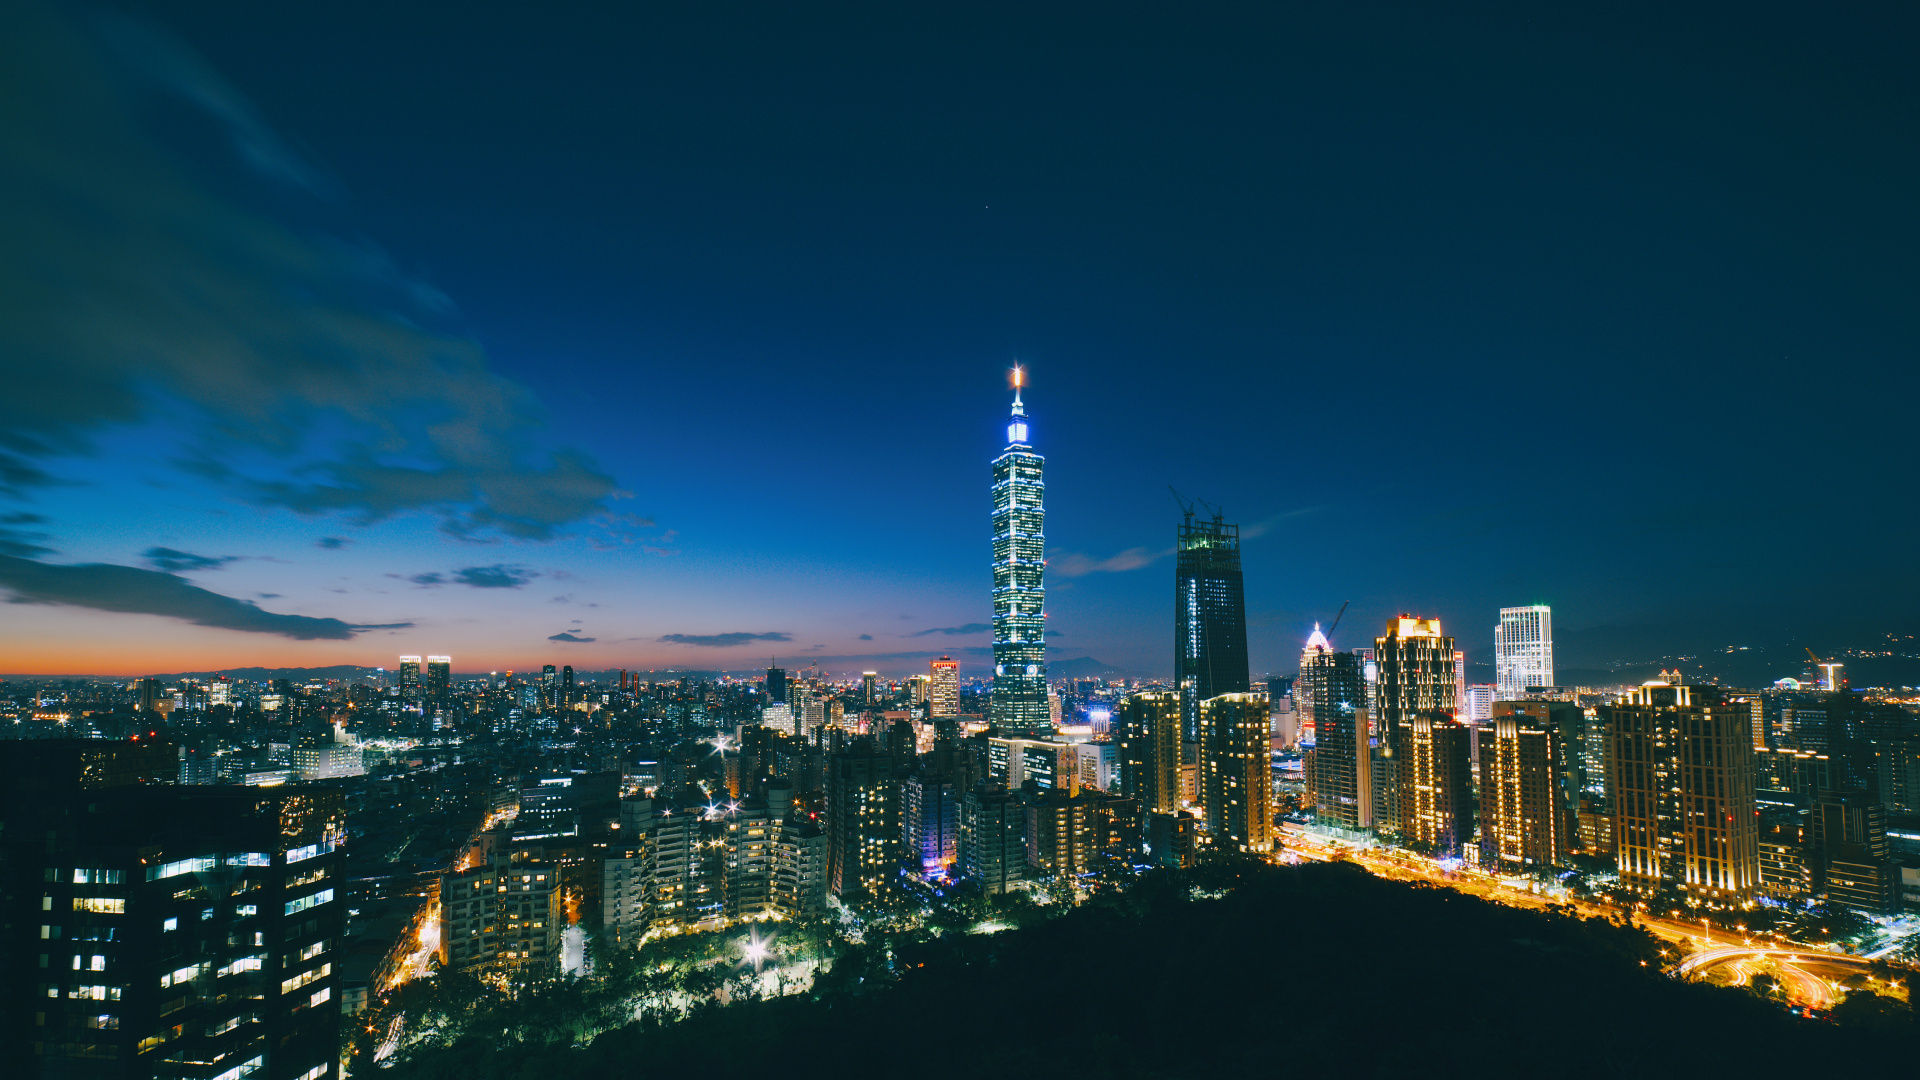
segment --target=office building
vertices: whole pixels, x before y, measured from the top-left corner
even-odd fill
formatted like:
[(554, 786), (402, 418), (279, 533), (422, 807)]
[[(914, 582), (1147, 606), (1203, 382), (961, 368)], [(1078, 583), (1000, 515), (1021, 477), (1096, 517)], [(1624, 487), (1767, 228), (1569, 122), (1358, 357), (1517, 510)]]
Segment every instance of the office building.
[(1270, 709), (1266, 693), (1225, 693), (1200, 702), (1199, 784), (1209, 841), (1216, 849), (1263, 853), (1273, 848), (1272, 775), (1270, 751)]
[(1479, 738), (1479, 794), (1480, 862), (1483, 868), (1504, 873), (1527, 872), (1559, 866), (1572, 843), (1567, 830), (1576, 820), (1566, 812), (1558, 763), (1561, 755), (1555, 730), (1524, 713), (1509, 712), (1492, 721)]
[(1309, 644), (1300, 679), (1296, 684), (1296, 708), (1302, 703), (1301, 688), (1305, 687), (1316, 733), (1315, 745), (1306, 762), (1306, 779), (1317, 825), (1353, 831), (1369, 829), (1374, 825), (1372, 761), (1369, 745), (1369, 719), (1365, 706), (1364, 676), (1359, 655), (1333, 651), (1316, 629), (1319, 645)]
[(958, 717), (960, 704), (958, 678), (959, 663), (946, 655), (929, 663), (928, 712), (931, 717)]
[(1373, 732), (1377, 739), (1372, 772), (1375, 795), (1374, 819), (1376, 827), (1397, 832), (1406, 828), (1401, 799), (1411, 789), (1402, 774), (1406, 732), (1414, 718), (1438, 711), (1451, 715), (1456, 702), (1455, 640), (1443, 634), (1440, 621), (1404, 615), (1389, 621), (1385, 635), (1377, 638), (1374, 650)]
[(451, 688), (451, 658), (447, 656), (427, 656), (426, 661), (425, 693), (427, 701), (439, 705), (446, 705)]
[(1175, 684), (1182, 696), (1183, 738), (1187, 741), (1199, 741), (1199, 702), (1221, 695), (1247, 693), (1250, 689), (1243, 578), (1237, 524), (1225, 523), (1223, 514), (1215, 513), (1211, 520), (1197, 520), (1189, 507), (1177, 532), (1175, 575)]
[(1551, 609), (1546, 604), (1501, 609), (1495, 631), (1496, 696), (1500, 700), (1515, 700), (1525, 697), (1529, 688), (1555, 686), (1552, 644)]
[(337, 949), (345, 927), (346, 898), (338, 862), (346, 825), (340, 793), (317, 789), (161, 785), (176, 769), (171, 746), (87, 740), (12, 742), (0, 761), (0, 984), (0, 1054), (7, 1077), (253, 1077), (259, 1080), (325, 1080), (339, 1076), (341, 996)]
[(1469, 764), (1469, 728), (1441, 708), (1413, 714), (1400, 735), (1401, 832), (1406, 843), (1415, 849), (1445, 856), (1458, 856), (1473, 834), (1472, 779)]
[(786, 703), (787, 699), (787, 672), (783, 669), (776, 667), (769, 667), (766, 672), (766, 690), (768, 702), (772, 704)]
[(1806, 808), (1786, 806), (1766, 806), (1761, 811), (1758, 836), (1760, 893), (1780, 901), (1805, 901), (1814, 894), (1814, 878), (1808, 856), (1810, 844), (1810, 813)]
[(1471, 723), (1480, 724), (1490, 721), (1497, 688), (1492, 684), (1472, 684), (1467, 687), (1466, 696), (1466, 710), (1462, 718)]
[(1052, 733), (1047, 692), (1044, 601), (1044, 458), (1033, 450), (1029, 441), (1029, 426), (1020, 393), (1024, 377), (1020, 368), (1014, 368), (1015, 394), (1005, 450), (993, 461), (993, 645), (995, 666), (989, 719), (1005, 735), (1042, 735)]
[(1851, 790), (1822, 792), (1812, 807), (1811, 847), (1817, 854), (1816, 882), (1829, 903), (1867, 915), (1892, 915), (1900, 906), (1900, 870), (1891, 853), (1887, 834), (1885, 805), (1871, 791)]
[(1179, 774), (1181, 743), (1180, 694), (1175, 691), (1147, 691), (1130, 695), (1120, 703), (1117, 724), (1122, 793), (1138, 800), (1148, 812), (1171, 812), (1179, 808)]
[(423, 696), (423, 687), (421, 666), (422, 658), (417, 655), (401, 655), (398, 662), (398, 686), (400, 699), (403, 705), (414, 706), (421, 704)]
[(982, 789), (969, 790), (963, 797), (958, 853), (961, 874), (967, 880), (979, 883), (987, 895), (998, 895), (1018, 886), (1026, 877), (1026, 814), (1021, 796), (1013, 791)]
[(862, 699), (864, 704), (870, 707), (880, 703), (880, 696), (877, 672), (868, 671), (862, 673)]
[(1148, 849), (1153, 865), (1174, 869), (1184, 869), (1193, 866), (1197, 849), (1198, 823), (1194, 813), (1182, 810), (1173, 812), (1156, 812), (1148, 815)]
[(1621, 701), (1601, 710), (1608, 743), (1607, 786), (1613, 807), (1615, 844), (1621, 884), (1650, 896), (1665, 886), (1678, 888), (1710, 907), (1749, 903), (1759, 884), (1758, 839), (1753, 752), (1748, 705), (1720, 688), (1652, 682), (1633, 691)]

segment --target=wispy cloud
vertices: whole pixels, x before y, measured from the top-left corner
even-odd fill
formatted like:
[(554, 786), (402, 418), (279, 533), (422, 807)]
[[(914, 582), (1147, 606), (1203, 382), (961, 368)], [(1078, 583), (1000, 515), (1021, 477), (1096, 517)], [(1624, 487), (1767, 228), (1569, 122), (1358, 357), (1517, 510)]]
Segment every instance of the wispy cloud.
[(328, 536), (315, 540), (315, 546), (329, 550), (338, 550), (350, 545), (352, 541), (346, 538)]
[(255, 633), (271, 634), (298, 640), (345, 640), (364, 630), (406, 628), (412, 623), (350, 624), (337, 619), (273, 613), (262, 610), (252, 603), (204, 590), (171, 573), (113, 564), (56, 565), (0, 554), (0, 588), (12, 593), (11, 603), (68, 605), (118, 613), (149, 614), (183, 620), (197, 625)]
[[(514, 565), (497, 564), (490, 566), (465, 568), (448, 573), (426, 572), (404, 577), (403, 579), (425, 587), (435, 587), (448, 584), (465, 585), (476, 588), (517, 588), (540, 576), (538, 572)], [(398, 578), (402, 575), (390, 574), (386, 576)]]
[(1174, 548), (1153, 551), (1141, 546), (1122, 551), (1105, 559), (1098, 559), (1079, 553), (1065, 553), (1049, 559), (1047, 567), (1049, 573), (1068, 578), (1074, 578), (1094, 573), (1123, 572), (1142, 568), (1174, 554)]
[(909, 638), (923, 637), (937, 634), (950, 636), (971, 635), (990, 632), (992, 628), (990, 624), (980, 623), (971, 623), (958, 626), (926, 629), (902, 636)]
[(151, 547), (142, 554), (149, 564), (159, 570), (174, 572), (219, 569), (228, 563), (236, 560), (236, 556), (207, 557), (164, 547)]
[(559, 642), (584, 643), (596, 641), (596, 637), (586, 636), (577, 636), (569, 632), (562, 632), (548, 637), (547, 641)]
[(870, 634), (864, 634), (859, 635), (858, 640), (867, 641), (873, 640), (873, 636)]
[(480, 346), (462, 333), (447, 298), (344, 229), (332, 235), (290, 226), (223, 199), (176, 164), (182, 155), (143, 127), (144, 116), (182, 110), (225, 139), (228, 155), (195, 161), (196, 167), (272, 191), (259, 205), (300, 201), (306, 218), (338, 216), (319, 175), (277, 138), (252, 106), (192, 52), (157, 29), (111, 12), (42, 3), (0, 4), (0, 100), (40, 103), (0, 113), (0, 277), (0, 355), (8, 356), (8, 408), (0, 413), (0, 495), (18, 496), (56, 482), (57, 461), (90, 452), (104, 429), (154, 419), (161, 399), (193, 418), (194, 443), (179, 463), (242, 498), (307, 514), (338, 513), (363, 523), (407, 512), (429, 513), (452, 535), (544, 539), (606, 510), (616, 483), (586, 454), (544, 445), (545, 414), (526, 388), (493, 372)]
[(787, 642), (792, 640), (792, 634), (782, 632), (750, 633), (746, 631), (706, 635), (674, 633), (660, 636), (657, 641), (663, 643), (671, 643), (705, 647), (729, 647), (759, 641)]

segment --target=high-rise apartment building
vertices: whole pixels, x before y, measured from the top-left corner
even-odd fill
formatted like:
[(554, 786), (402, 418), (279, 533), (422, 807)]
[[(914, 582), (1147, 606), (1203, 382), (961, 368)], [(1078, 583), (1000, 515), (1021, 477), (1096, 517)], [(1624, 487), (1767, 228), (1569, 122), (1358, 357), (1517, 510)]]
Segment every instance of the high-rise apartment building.
[(1469, 727), (1453, 718), (1447, 710), (1436, 709), (1415, 714), (1407, 721), (1399, 737), (1399, 763), (1401, 831), (1407, 843), (1417, 849), (1443, 855), (1458, 855), (1473, 834), (1472, 785), (1469, 751)]
[(1900, 869), (1892, 857), (1887, 833), (1886, 806), (1871, 791), (1824, 791), (1813, 804), (1811, 846), (1816, 855), (1816, 882), (1822, 886), (1828, 902), (1864, 914), (1881, 916), (1895, 914), (1900, 906)]
[(1565, 810), (1558, 767), (1560, 756), (1556, 732), (1523, 713), (1508, 713), (1499, 717), (1479, 736), (1480, 830), (1481, 865), (1496, 872), (1523, 872), (1560, 865), (1569, 844), (1568, 828), (1571, 819)]
[(968, 880), (978, 882), (987, 895), (998, 895), (1017, 887), (1026, 878), (1026, 814), (1021, 796), (1013, 792), (978, 788), (967, 792), (963, 798), (958, 853), (961, 875)]
[(1146, 691), (1131, 695), (1120, 703), (1117, 723), (1122, 793), (1139, 801), (1147, 813), (1170, 813), (1179, 808), (1179, 772), (1181, 753), (1181, 728), (1180, 695), (1175, 691)]
[(902, 780), (900, 786), (901, 849), (905, 866), (912, 873), (943, 875), (950, 873), (957, 859), (961, 791), (950, 777), (930, 769), (920, 769)]
[(1373, 783), (1364, 679), (1359, 655), (1334, 651), (1323, 645), (1309, 646), (1295, 690), (1297, 705), (1305, 686), (1316, 730), (1316, 744), (1307, 761), (1307, 782), (1316, 821), (1323, 826), (1359, 831), (1373, 827)]
[(7, 1077), (248, 1077), (260, 1080), (323, 1080), (338, 1077), (341, 1005), (338, 947), (345, 925), (346, 894), (338, 863), (346, 823), (340, 792), (322, 789), (160, 785), (177, 767), (166, 743), (48, 740), (13, 744), (0, 759), (0, 1050)]
[(1215, 849), (1266, 853), (1273, 844), (1272, 778), (1269, 705), (1266, 693), (1225, 693), (1200, 702), (1199, 781), (1207, 830)]
[(877, 899), (888, 894), (898, 873), (900, 832), (896, 786), (892, 776), (892, 757), (876, 748), (870, 739), (860, 738), (847, 750), (830, 756), (827, 764), (825, 820), (828, 837), (828, 887), (833, 896), (848, 902)]
[(1622, 885), (1650, 895), (1664, 885), (1674, 886), (1712, 906), (1748, 903), (1759, 884), (1758, 843), (1753, 752), (1748, 705), (1721, 688), (1649, 683), (1601, 712), (1609, 746), (1607, 786), (1613, 805), (1613, 837)]
[(1377, 739), (1373, 764), (1375, 826), (1400, 832), (1406, 825), (1402, 804), (1402, 796), (1411, 789), (1402, 777), (1405, 735), (1414, 718), (1436, 711), (1451, 714), (1456, 702), (1456, 652), (1453, 639), (1444, 634), (1439, 620), (1403, 615), (1389, 622), (1384, 635), (1375, 639), (1372, 728)]
[(524, 853), (497, 853), (478, 865), (443, 874), (440, 883), (440, 962), (459, 971), (506, 971), (524, 967), (538, 968), (557, 960), (565, 923), (560, 866)]
[(1551, 610), (1547, 605), (1501, 608), (1495, 632), (1496, 693), (1499, 700), (1514, 700), (1524, 697), (1528, 689), (1555, 685), (1552, 643)]
[(929, 717), (953, 717), (959, 714), (958, 662), (945, 655), (929, 664), (929, 678), (927, 698)]
[(1198, 520), (1189, 508), (1177, 532), (1175, 575), (1175, 685), (1182, 695), (1183, 736), (1186, 741), (1199, 741), (1199, 702), (1224, 694), (1246, 693), (1250, 688), (1243, 578), (1237, 525), (1225, 523), (1223, 514), (1215, 513), (1211, 520)]
[(1020, 394), (1024, 372), (1014, 369), (1015, 396), (1007, 432), (1007, 446), (993, 462), (993, 647), (995, 664), (990, 719), (1005, 735), (1051, 734), (1046, 677), (1044, 591), (1045, 542), (1044, 533), (1044, 457), (1033, 451), (1029, 439), (1029, 426)]

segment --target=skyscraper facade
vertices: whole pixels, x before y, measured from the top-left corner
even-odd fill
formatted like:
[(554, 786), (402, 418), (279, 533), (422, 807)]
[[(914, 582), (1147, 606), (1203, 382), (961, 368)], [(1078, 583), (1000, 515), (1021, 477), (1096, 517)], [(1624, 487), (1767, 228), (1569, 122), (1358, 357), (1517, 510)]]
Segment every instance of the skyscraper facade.
[(1260, 852), (1271, 850), (1273, 837), (1272, 800), (1268, 697), (1264, 692), (1222, 694), (1200, 702), (1200, 788), (1208, 831), (1215, 849)]
[(1521, 872), (1559, 865), (1570, 844), (1567, 825), (1571, 816), (1565, 812), (1558, 769), (1560, 750), (1556, 744), (1557, 732), (1534, 716), (1510, 711), (1491, 723), (1491, 731), (1483, 732), (1479, 741), (1481, 866), (1500, 872)]
[(1444, 710), (1437, 709), (1418, 713), (1407, 722), (1400, 735), (1401, 759), (1399, 765), (1401, 830), (1407, 842), (1416, 849), (1449, 856), (1457, 855), (1473, 834), (1472, 782), (1469, 764), (1469, 729)]
[(1243, 579), (1237, 524), (1227, 524), (1218, 512), (1209, 520), (1200, 520), (1188, 509), (1177, 533), (1175, 576), (1175, 679), (1182, 696), (1183, 732), (1187, 741), (1199, 741), (1198, 703), (1220, 695), (1247, 693), (1250, 688)]
[(1436, 711), (1451, 714), (1456, 704), (1454, 640), (1444, 634), (1439, 620), (1402, 616), (1388, 623), (1385, 635), (1376, 638), (1373, 725), (1378, 738), (1373, 771), (1376, 826), (1399, 831), (1405, 824), (1401, 798), (1411, 789), (1402, 777), (1408, 729), (1417, 717)]
[(1024, 373), (1015, 368), (1015, 396), (1007, 431), (1007, 446), (993, 462), (993, 644), (995, 665), (990, 720), (1006, 734), (1040, 734), (1052, 731), (1046, 681), (1044, 594), (1044, 457), (1034, 452), (1029, 441), (1029, 426), (1020, 394)]
[(1122, 793), (1139, 801), (1146, 812), (1169, 813), (1180, 808), (1178, 771), (1181, 763), (1181, 725), (1178, 693), (1170, 691), (1145, 691), (1128, 696), (1119, 706), (1117, 723)]
[(1369, 720), (1365, 704), (1364, 676), (1359, 655), (1310, 646), (1303, 658), (1302, 677), (1295, 687), (1297, 701), (1304, 685), (1311, 697), (1317, 742), (1308, 762), (1307, 779), (1317, 824), (1349, 830), (1367, 829), (1373, 825), (1372, 766), (1369, 750)]
[(1498, 700), (1515, 700), (1523, 697), (1529, 688), (1555, 685), (1552, 643), (1551, 610), (1546, 604), (1522, 607), (1501, 608), (1495, 632), (1496, 691)]
[(1759, 883), (1758, 831), (1749, 707), (1720, 688), (1649, 683), (1601, 712), (1610, 747), (1607, 762), (1620, 881), (1624, 886), (1649, 895), (1671, 885), (1713, 907), (1748, 903)]
[(421, 701), (422, 691), (421, 657), (416, 655), (408, 656), (399, 656), (398, 679), (399, 694), (403, 704), (417, 704)]
[(928, 693), (928, 714), (933, 717), (956, 717), (959, 712), (958, 663), (947, 656), (930, 662)]
[(427, 700), (440, 704), (444, 704), (451, 689), (451, 658), (447, 656), (428, 656), (426, 677), (425, 681)]

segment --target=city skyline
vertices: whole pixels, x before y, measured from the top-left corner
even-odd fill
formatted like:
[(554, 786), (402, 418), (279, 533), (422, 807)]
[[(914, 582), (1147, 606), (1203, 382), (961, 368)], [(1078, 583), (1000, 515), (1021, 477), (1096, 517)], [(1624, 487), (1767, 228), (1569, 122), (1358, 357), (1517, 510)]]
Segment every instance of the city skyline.
[[(978, 555), (978, 463), (1001, 445), (981, 421), (1000, 407), (998, 372), (1018, 360), (1048, 396), (1050, 656), (1163, 675), (1171, 486), (1233, 510), (1242, 527), (1251, 669), (1284, 672), (1308, 631), (1350, 601), (1358, 625), (1414, 610), (1445, 617), (1478, 662), (1500, 606), (1552, 604), (1563, 667), (1746, 646), (1827, 653), (1908, 634), (1920, 585), (1902, 555), (1917, 512), (1887, 492), (1907, 374), (1905, 165), (1875, 157), (1864, 190), (1806, 164), (1886, 145), (1900, 118), (1878, 88), (1904, 39), (1833, 20), (1770, 28), (1760, 52), (1780, 59), (1809, 42), (1876, 42), (1847, 60), (1769, 64), (1786, 81), (1743, 101), (1672, 87), (1679, 68), (1640, 36), (1575, 13), (1471, 27), (1421, 16), (1385, 29), (1340, 15), (1245, 14), (1237, 27), (1117, 18), (1115, 38), (1168, 56), (1164, 76), (974, 22), (941, 33), (787, 14), (740, 38), (700, 15), (624, 14), (564, 38), (620, 57), (507, 65), (497, 79), (445, 60), (431, 5), (374, 29), (357, 10), (313, 26), (272, 10), (145, 1), (91, 23), (57, 1), (24, 3), (8, 14), (9, 87), (73, 111), (5, 142), (21, 180), (6, 205), (41, 242), (14, 246), (7, 272), (40, 285), (11, 299), (0, 572), (0, 668), (15, 673), (126, 673), (378, 663), (387, 654), (445, 652), (486, 670), (559, 660), (581, 666), (748, 670), (766, 653), (907, 668), (943, 651), (976, 665), (992, 641)], [(1045, 79), (977, 80), (975, 58), (1159, 102), (1180, 123), (1108, 130)], [(1570, 36), (1641, 78), (1601, 104), (1578, 76), (1514, 66)], [(1716, 415), (1770, 417), (1813, 370), (1823, 385), (1779, 423), (1669, 426), (1641, 401), (1711, 402)], [(1168, 412), (1167, 381), (1263, 404), (1247, 423), (1202, 424), (1189, 392)], [(632, 141), (529, 118), (570, 114), (576, 100), (608, 101)], [(483, 17), (461, 23), (472, 49), (512, 51), (546, 33)], [(1439, 63), (1435, 41), (1536, 88), (1524, 101)], [(1527, 152), (1489, 149), (1478, 127), (1447, 115), (1492, 116), (1530, 134)], [(802, 53), (892, 93), (852, 95), (812, 77)], [(148, 248), (102, 248), (93, 220), (136, 222)], [(1115, 167), (1144, 144), (1156, 161), (1232, 160), (1233, 170)], [(877, 149), (812, 118), (844, 114), (892, 135)], [(1707, 48), (1698, 62), (1744, 86), (1748, 59)], [(1310, 94), (1399, 56), (1338, 101)], [(523, 193), (549, 180), (574, 194), (527, 210)], [(1660, 184), (1678, 166), (1713, 180), (1699, 189)], [(1352, 439), (1361, 415), (1405, 436)], [(1452, 108), (1407, 114), (1412, 87)], [(317, 95), (343, 61), (364, 76)], [(79, 194), (54, 176), (101, 176)]]

